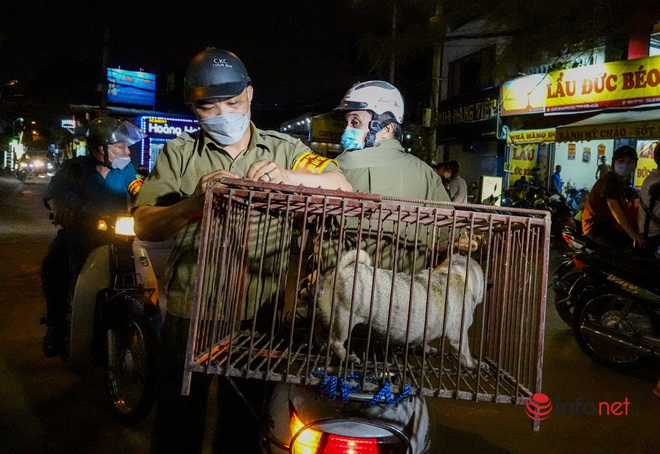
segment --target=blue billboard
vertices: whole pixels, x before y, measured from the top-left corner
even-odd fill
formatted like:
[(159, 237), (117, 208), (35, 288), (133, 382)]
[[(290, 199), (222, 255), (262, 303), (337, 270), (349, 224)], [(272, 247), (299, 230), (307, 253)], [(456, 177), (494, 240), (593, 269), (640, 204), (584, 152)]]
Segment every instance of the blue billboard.
[(156, 80), (155, 74), (143, 72), (131, 71), (115, 68), (107, 68), (107, 100), (111, 103), (130, 104), (134, 105), (151, 106), (155, 106)]

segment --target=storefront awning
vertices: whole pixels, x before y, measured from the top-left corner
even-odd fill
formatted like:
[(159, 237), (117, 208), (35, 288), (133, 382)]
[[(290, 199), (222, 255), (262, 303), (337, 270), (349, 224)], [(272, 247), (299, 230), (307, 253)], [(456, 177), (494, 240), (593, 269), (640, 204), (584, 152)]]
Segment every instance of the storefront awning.
[(573, 142), (608, 139), (653, 139), (660, 138), (660, 109), (651, 110), (602, 113), (578, 122), (556, 127), (556, 142)]

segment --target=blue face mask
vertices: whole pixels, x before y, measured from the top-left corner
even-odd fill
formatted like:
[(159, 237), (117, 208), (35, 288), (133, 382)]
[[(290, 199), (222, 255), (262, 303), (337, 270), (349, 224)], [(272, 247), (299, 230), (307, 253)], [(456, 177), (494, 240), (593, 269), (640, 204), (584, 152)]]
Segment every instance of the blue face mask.
[(202, 128), (217, 142), (225, 146), (237, 143), (243, 136), (248, 127), (250, 122), (248, 114), (226, 114), (224, 115), (219, 115), (207, 118), (199, 118), (198, 120)]
[(363, 149), (365, 145), (365, 137), (368, 131), (363, 130), (350, 127), (346, 127), (346, 128), (342, 135), (341, 140), (341, 144), (344, 150), (356, 150)]

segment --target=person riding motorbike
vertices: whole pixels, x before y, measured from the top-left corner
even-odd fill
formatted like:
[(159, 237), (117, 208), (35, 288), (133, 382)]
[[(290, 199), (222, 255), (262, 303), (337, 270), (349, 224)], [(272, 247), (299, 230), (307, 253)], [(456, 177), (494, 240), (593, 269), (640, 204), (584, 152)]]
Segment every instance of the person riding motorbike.
[(589, 194), (582, 216), (582, 227), (586, 236), (602, 246), (623, 250), (631, 247), (644, 248), (647, 242), (637, 231), (637, 225), (629, 220), (624, 210), (626, 185), (637, 164), (638, 157), (634, 148), (629, 145), (622, 145), (614, 151), (612, 159), (613, 164), (610, 170), (596, 182)]
[(130, 122), (108, 117), (101, 117), (91, 121), (87, 133), (89, 154), (65, 161), (58, 172), (53, 176), (43, 197), (44, 203), (51, 212), (52, 223), (61, 227), (42, 262), (41, 278), (47, 313), (46, 319), (47, 331), (42, 345), (45, 357), (53, 357), (62, 353), (66, 328), (67, 302), (70, 290), (90, 251), (107, 241), (91, 224), (99, 215), (120, 212), (128, 212), (130, 194), (134, 196), (142, 181), (131, 162), (129, 146), (145, 138), (146, 134)]

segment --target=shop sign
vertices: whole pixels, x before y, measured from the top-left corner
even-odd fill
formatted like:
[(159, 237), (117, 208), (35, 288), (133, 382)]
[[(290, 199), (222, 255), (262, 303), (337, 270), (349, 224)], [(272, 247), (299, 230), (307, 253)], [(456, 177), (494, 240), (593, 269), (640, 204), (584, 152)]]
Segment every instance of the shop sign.
[(545, 100), (546, 86), (549, 77), (545, 74), (534, 74), (507, 81), (502, 85), (501, 94), (502, 101), (501, 112), (501, 116), (539, 113), (545, 112)]
[(556, 141), (561, 142), (569, 142), (599, 140), (628, 138), (647, 139), (660, 137), (660, 121), (643, 121), (639, 122), (614, 123), (598, 125), (572, 126), (564, 128), (558, 128), (556, 132)]
[(507, 144), (522, 144), (531, 143), (538, 144), (555, 143), (555, 128), (549, 128), (547, 129), (530, 130), (512, 131), (507, 134)]
[(614, 62), (552, 72), (548, 74), (548, 78), (545, 88), (545, 113), (552, 113), (586, 111), (614, 107), (632, 107), (660, 103), (660, 56), (653, 56), (639, 59)]
[(137, 118), (141, 129), (147, 133), (148, 137), (152, 138), (171, 139), (175, 138), (184, 132), (191, 133), (196, 131), (199, 129), (199, 125), (197, 121), (193, 119), (144, 116)]
[(451, 125), (455, 125), (483, 120), (487, 120), (495, 116), (497, 105), (497, 99), (488, 98), (478, 101), (452, 107), (447, 108), (443, 110), (438, 110), (438, 124), (444, 126)]
[(642, 186), (645, 178), (649, 175), (651, 171), (657, 168), (657, 164), (655, 163), (653, 151), (654, 147), (657, 142), (653, 141), (637, 141), (638, 160), (635, 172), (635, 186), (639, 188)]
[(130, 71), (117, 68), (107, 68), (107, 101), (113, 103), (117, 103), (150, 106), (155, 106), (156, 82), (156, 74), (139, 71)]
[(508, 168), (509, 172), (511, 172), (509, 178), (509, 185), (513, 185), (521, 176), (525, 176), (528, 182), (532, 175), (532, 170), (536, 164), (537, 145), (533, 143), (526, 143), (528, 144), (516, 145), (512, 145), (510, 148), (510, 158)]
[(440, 104), (437, 112), (438, 138), (459, 137), (493, 136), (498, 132), (498, 117), (499, 89), (493, 88), (482, 92), (477, 95), (470, 95), (453, 98)]

